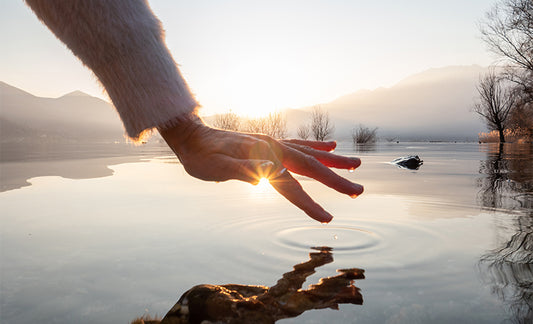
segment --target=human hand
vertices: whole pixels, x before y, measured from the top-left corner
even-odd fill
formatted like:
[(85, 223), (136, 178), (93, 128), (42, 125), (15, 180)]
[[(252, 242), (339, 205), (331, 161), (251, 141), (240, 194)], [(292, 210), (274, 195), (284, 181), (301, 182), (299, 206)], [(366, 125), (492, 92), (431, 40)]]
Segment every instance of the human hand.
[(251, 134), (228, 131), (212, 128), (204, 124), (200, 118), (195, 115), (191, 115), (174, 126), (158, 130), (162, 136), (178, 157), (185, 169), (191, 176), (208, 181), (224, 181), (232, 179), (236, 179), (255, 184), (262, 178), (267, 178), (272, 186), (282, 195), (312, 218), (323, 223), (331, 222), (332, 216), (313, 200), (303, 189), (297, 180), (293, 178), (287, 170), (295, 173), (313, 178), (341, 193), (346, 194), (353, 198), (363, 193), (363, 187), (344, 178), (329, 169), (331, 167), (352, 170), (358, 167), (361, 163), (360, 159), (340, 156), (330, 153), (336, 146), (336, 142), (323, 142), (292, 140), (277, 140), (262, 134)]

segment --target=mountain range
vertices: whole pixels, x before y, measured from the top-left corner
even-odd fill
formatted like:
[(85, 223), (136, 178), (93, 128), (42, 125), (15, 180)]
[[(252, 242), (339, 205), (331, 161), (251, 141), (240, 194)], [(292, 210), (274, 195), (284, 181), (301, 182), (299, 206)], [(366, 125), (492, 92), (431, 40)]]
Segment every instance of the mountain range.
[[(363, 125), (371, 128), (377, 127), (379, 136), (407, 140), (477, 140), (477, 134), (485, 129), (484, 124), (471, 109), (477, 97), (476, 86), (481, 75), (486, 72), (486, 68), (474, 66), (455, 66), (432, 69), (407, 77), (391, 87), (371, 90), (360, 90), (319, 106), (328, 111), (336, 127), (335, 138), (342, 139), (351, 136), (351, 130), (359, 125)], [(300, 110), (287, 112), (290, 128), (296, 129), (301, 120), (310, 120), (310, 116), (303, 115)], [(312, 107), (307, 107), (304, 111), (309, 114)]]
[[(377, 127), (379, 136), (401, 140), (476, 140), (479, 132), (485, 130), (484, 123), (470, 110), (476, 98), (476, 85), (481, 74), (485, 72), (486, 68), (474, 66), (455, 66), (432, 69), (407, 77), (391, 87), (371, 90), (360, 90), (320, 105), (324, 109), (328, 111), (335, 126), (335, 138), (340, 140), (350, 138), (351, 130), (359, 124), (372, 128)], [(124, 141), (124, 132), (118, 115), (109, 103), (101, 99), (76, 91), (57, 98), (45, 98), (36, 96), (0, 81), (0, 142), (38, 141), (90, 141), (103, 142)], [(312, 107), (284, 110), (288, 122), (289, 134), (294, 137), (298, 126), (310, 122)]]
[(45, 98), (36, 96), (0, 81), (0, 142), (31, 142), (38, 141), (43, 142), (86, 141), (97, 142), (124, 141), (123, 128), (117, 113), (109, 103), (103, 100), (86, 94), (80, 91), (75, 91), (58, 98)]

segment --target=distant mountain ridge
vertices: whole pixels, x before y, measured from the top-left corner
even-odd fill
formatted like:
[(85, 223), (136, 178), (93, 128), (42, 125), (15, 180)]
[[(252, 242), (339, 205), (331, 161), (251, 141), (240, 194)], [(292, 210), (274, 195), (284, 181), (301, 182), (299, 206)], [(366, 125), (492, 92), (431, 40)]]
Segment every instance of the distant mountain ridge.
[[(476, 86), (480, 75), (486, 72), (486, 68), (473, 65), (471, 66), (454, 66), (432, 69), (409, 76), (391, 87), (372, 90), (361, 90), (338, 98), (328, 103), (320, 104), (323, 108), (327, 109), (336, 126), (335, 137), (342, 139), (350, 136), (351, 129), (361, 124), (371, 127), (378, 127), (378, 131), (381, 136), (394, 137), (401, 139), (432, 140), (476, 140), (479, 132), (485, 130), (485, 126), (475, 113), (471, 113), (471, 108), (477, 96)], [(293, 113), (289, 112), (289, 123), (293, 129), (306, 120), (299, 121), (295, 118), (290, 118)], [(298, 109), (302, 112), (310, 113), (311, 107)]]
[(124, 133), (122, 124), (114, 108), (107, 102), (79, 91), (75, 91), (58, 98), (45, 98), (36, 96), (0, 81), (0, 142), (7, 142), (100, 142), (124, 141)]
[[(360, 124), (370, 127), (378, 127), (378, 134), (383, 137), (394, 137), (400, 140), (476, 140), (479, 132), (485, 130), (484, 123), (470, 110), (477, 95), (476, 86), (480, 76), (487, 68), (473, 65), (471, 66), (454, 66), (432, 69), (409, 76), (391, 87), (357, 91), (320, 105), (328, 110), (335, 125), (335, 139), (341, 140), (350, 138), (351, 130)], [(0, 81), (0, 142), (41, 141), (80, 141), (101, 142), (124, 141), (124, 133), (122, 124), (115, 110), (110, 103), (79, 91), (74, 91), (58, 98), (45, 98), (36, 96)], [(295, 138), (298, 125), (309, 124), (312, 106), (296, 109), (283, 110), (288, 119), (289, 134)]]

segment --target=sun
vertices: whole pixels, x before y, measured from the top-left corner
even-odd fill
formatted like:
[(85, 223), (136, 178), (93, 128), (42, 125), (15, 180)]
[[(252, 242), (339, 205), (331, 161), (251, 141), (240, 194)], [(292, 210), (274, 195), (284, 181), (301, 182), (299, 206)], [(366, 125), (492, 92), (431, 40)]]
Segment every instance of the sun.
[[(225, 88), (225, 95), (228, 96), (228, 105), (235, 113), (252, 118), (264, 117), (270, 113), (293, 105), (298, 106), (298, 95), (294, 92), (296, 85), (292, 78), (287, 75), (291, 68), (286, 62), (280, 61), (275, 61), (266, 57), (260, 58), (244, 59), (234, 65), (231, 73), (227, 77)], [(304, 82), (300, 81), (297, 84)]]

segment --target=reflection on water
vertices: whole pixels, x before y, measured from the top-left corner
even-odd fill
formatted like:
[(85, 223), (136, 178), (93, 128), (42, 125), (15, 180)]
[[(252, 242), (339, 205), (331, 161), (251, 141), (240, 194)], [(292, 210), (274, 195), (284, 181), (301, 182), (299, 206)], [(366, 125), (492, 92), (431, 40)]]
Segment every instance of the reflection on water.
[(363, 143), (365, 144), (359, 143), (354, 143), (353, 146), (353, 150), (356, 152), (372, 152), (376, 151), (377, 146), (375, 142), (373, 143)]
[[(478, 184), (480, 188), (480, 202), (483, 207), (509, 210), (514, 212), (506, 214), (506, 219), (496, 219), (498, 224), (497, 229), (504, 238), (499, 248), (492, 250), (481, 257), (480, 267), (483, 280), (491, 287), (491, 291), (506, 304), (512, 316), (511, 321), (518, 323), (533, 323), (533, 171), (533, 151), (531, 145), (492, 145), (486, 147), (487, 159), (481, 163), (480, 172), (487, 176), (480, 179)], [(502, 234), (509, 231), (508, 235)]]
[(479, 173), (485, 176), (479, 179), (478, 184), (480, 188), (479, 195), (480, 204), (484, 207), (488, 208), (519, 209), (531, 209), (533, 205), (533, 146), (525, 144), (488, 144), (481, 147), (486, 151), (487, 157), (485, 161), (481, 161), (480, 166)]
[(308, 277), (315, 273), (316, 268), (332, 262), (333, 258), (332, 249), (328, 247), (319, 247), (309, 254), (311, 260), (295, 265), (292, 271), (284, 274), (273, 287), (231, 284), (223, 285), (212, 285), (206, 284), (195, 286), (182, 295), (180, 299), (161, 321), (162, 324), (194, 323), (204, 323), (203, 321), (222, 323), (273, 323), (281, 319), (295, 317), (308, 310), (329, 308), (338, 309), (339, 304), (353, 304), (362, 305), (363, 299), (359, 288), (353, 285), (355, 279), (364, 279), (364, 270), (355, 268), (336, 270), (341, 274), (331, 277), (321, 278), (318, 284), (310, 285), (308, 289), (303, 290), (302, 286)]

